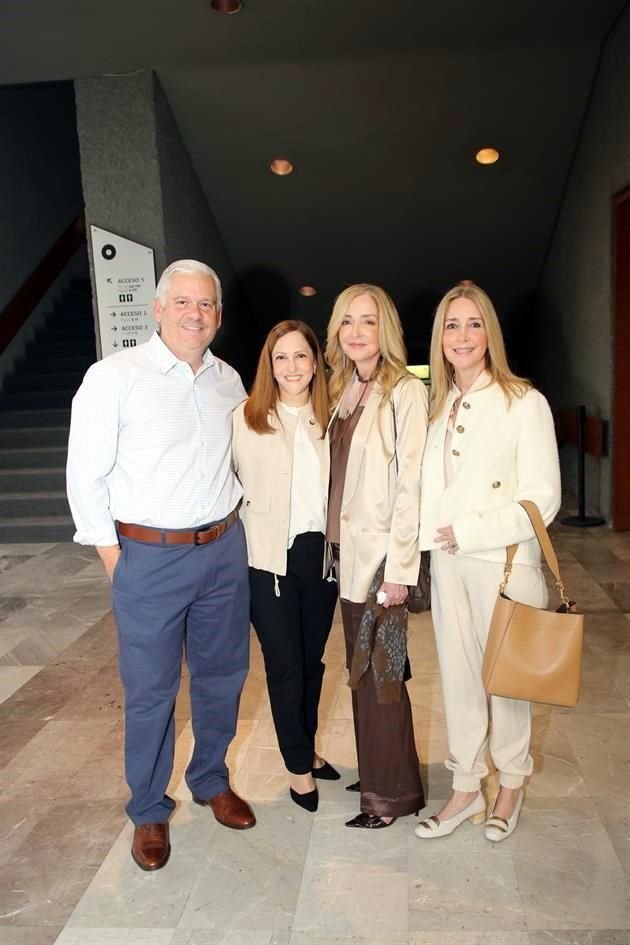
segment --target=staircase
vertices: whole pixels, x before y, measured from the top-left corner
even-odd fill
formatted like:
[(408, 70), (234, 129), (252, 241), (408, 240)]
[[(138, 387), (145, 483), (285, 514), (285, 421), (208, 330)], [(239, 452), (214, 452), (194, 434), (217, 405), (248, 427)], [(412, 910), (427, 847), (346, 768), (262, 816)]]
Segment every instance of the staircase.
[(5, 378), (0, 398), (0, 543), (71, 541), (74, 531), (65, 491), (65, 472), (71, 401), (89, 365), (96, 360), (96, 355), (90, 284), (88, 278), (74, 280), (27, 348), (24, 357), (18, 361), (12, 374)]

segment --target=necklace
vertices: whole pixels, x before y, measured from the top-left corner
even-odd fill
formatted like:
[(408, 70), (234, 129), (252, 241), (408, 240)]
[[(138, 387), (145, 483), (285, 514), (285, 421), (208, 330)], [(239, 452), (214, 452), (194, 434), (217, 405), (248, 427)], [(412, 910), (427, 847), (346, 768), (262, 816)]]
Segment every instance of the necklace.
[(338, 415), (341, 419), (346, 419), (353, 414), (356, 408), (361, 404), (371, 382), (373, 377), (363, 380), (355, 369), (351, 380), (345, 389), (340, 400)]

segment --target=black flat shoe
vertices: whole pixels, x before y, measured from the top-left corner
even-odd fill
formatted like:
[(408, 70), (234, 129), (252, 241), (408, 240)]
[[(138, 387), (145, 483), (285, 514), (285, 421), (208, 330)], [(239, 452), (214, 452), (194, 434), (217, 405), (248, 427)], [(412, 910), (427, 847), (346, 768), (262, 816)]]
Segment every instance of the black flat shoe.
[(342, 777), (337, 770), (332, 767), (326, 760), (320, 768), (312, 767), (312, 776), (319, 779), (332, 781), (334, 780), (338, 780)]
[(360, 783), (359, 779), (358, 781), (346, 786), (345, 790), (347, 791), (354, 792), (360, 792), (361, 790)]
[(297, 805), (309, 812), (316, 812), (318, 808), (318, 792), (316, 788), (313, 791), (302, 794), (297, 793), (293, 788), (290, 788), (290, 797)]
[(346, 822), (345, 826), (349, 827), (373, 829), (382, 829), (390, 826), (395, 822), (396, 818), (393, 818), (389, 823), (385, 821), (379, 816), (362, 812), (352, 819)]

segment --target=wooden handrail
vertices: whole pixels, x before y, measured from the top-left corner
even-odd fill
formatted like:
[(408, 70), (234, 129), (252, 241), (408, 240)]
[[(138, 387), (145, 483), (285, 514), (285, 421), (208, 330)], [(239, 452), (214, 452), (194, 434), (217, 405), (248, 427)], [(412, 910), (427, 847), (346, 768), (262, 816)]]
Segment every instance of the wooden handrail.
[(30, 314), (71, 258), (85, 236), (85, 221), (82, 214), (72, 222), (36, 267), (0, 314), (0, 354), (6, 348), (28, 318)]

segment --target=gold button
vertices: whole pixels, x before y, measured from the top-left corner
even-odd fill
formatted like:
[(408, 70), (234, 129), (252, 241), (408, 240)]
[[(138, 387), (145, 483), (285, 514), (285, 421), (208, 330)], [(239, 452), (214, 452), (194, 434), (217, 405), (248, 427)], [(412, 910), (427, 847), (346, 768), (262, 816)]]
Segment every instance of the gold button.
[(465, 430), (465, 429), (462, 425), (458, 425), (456, 429), (458, 433), (462, 434)]
[(460, 454), (458, 450), (454, 449), (452, 451), (452, 455), (457, 456), (461, 455)]
[(499, 481), (494, 481), (492, 484), (492, 488), (495, 489), (499, 488), (501, 486), (501, 482)]
[(462, 405), (464, 409), (470, 409), (471, 404), (467, 402), (463, 402)]

